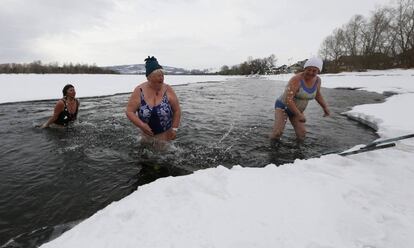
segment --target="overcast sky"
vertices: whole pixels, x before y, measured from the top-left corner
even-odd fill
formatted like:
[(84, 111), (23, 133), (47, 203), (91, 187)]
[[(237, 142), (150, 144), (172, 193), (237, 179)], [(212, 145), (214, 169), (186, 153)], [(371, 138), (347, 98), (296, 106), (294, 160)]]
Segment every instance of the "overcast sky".
[(389, 0), (210, 0), (69, 0), (0, 0), (0, 63), (16, 62), (20, 63), (38, 60), (63, 63), (67, 62), (95, 64), (100, 66), (144, 63), (145, 56), (152, 55), (156, 56), (161, 64), (190, 69), (218, 68), (223, 65), (233, 65), (245, 61), (248, 56), (263, 57), (275, 54), (279, 65), (304, 59), (317, 53), (324, 38), (331, 33), (333, 29), (345, 24), (355, 14), (369, 15), (374, 8), (393, 3)]

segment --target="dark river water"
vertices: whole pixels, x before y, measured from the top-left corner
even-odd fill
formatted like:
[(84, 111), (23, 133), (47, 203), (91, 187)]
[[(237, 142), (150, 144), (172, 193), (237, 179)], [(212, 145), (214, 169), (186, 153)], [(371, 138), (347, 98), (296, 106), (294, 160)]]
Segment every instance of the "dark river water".
[(281, 164), (292, 161), (297, 158), (309, 158), (328, 151), (346, 149), (358, 144), (367, 143), (378, 138), (372, 130), (339, 114), (355, 105), (384, 101), (384, 96), (373, 93), (341, 89), (322, 89), (333, 116), (324, 119), (322, 109), (313, 101), (306, 111), (308, 135), (304, 144), (297, 144), (292, 127), (288, 124), (281, 142), (270, 142), (268, 136), (271, 131), (274, 119), (274, 100), (283, 90), (286, 83), (255, 79), (242, 79), (227, 82), (193, 84), (174, 87), (181, 103), (182, 119), (177, 139), (164, 151), (156, 151), (140, 144), (138, 131), (125, 116), (124, 111), (129, 95), (87, 98), (81, 99), (79, 122), (70, 128), (61, 130), (48, 129), (42, 130), (36, 127), (45, 121), (51, 114), (57, 100), (16, 103), (0, 105), (0, 247), (35, 247), (59, 235), (112, 202), (121, 199), (135, 190), (140, 185), (148, 183), (162, 177), (188, 174), (196, 170), (221, 165), (231, 167), (237, 164), (250, 167), (262, 167), (270, 163)]

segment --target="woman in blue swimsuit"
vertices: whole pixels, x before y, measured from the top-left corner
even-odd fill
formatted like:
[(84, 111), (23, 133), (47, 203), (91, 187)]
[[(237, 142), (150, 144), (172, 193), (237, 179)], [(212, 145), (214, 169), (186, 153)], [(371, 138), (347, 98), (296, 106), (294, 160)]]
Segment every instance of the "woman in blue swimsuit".
[(290, 79), (284, 93), (276, 100), (275, 107), (275, 121), (271, 137), (273, 139), (279, 139), (283, 133), (288, 117), (294, 129), (298, 140), (303, 141), (305, 137), (306, 133), (305, 123), (306, 119), (303, 113), (307, 106), (309, 100), (315, 99), (322, 108), (324, 112), (324, 116), (329, 116), (330, 112), (320, 90), (321, 80), (317, 75), (322, 69), (323, 63), (321, 59), (316, 57), (314, 57), (307, 60), (304, 66), (304, 72), (297, 74)]
[(53, 115), (49, 118), (47, 122), (42, 125), (41, 128), (46, 128), (53, 124), (56, 127), (65, 127), (72, 123), (76, 120), (78, 112), (79, 106), (79, 101), (75, 98), (76, 92), (74, 86), (70, 84), (66, 84), (62, 90), (63, 98), (58, 101), (55, 106)]
[(126, 114), (129, 120), (140, 129), (145, 140), (151, 140), (151, 138), (158, 140), (166, 141), (175, 139), (178, 128), (180, 123), (181, 113), (179, 102), (177, 97), (172, 87), (164, 83), (164, 74), (162, 69), (155, 57), (148, 57), (145, 62), (147, 81), (137, 86), (132, 93), (127, 105)]

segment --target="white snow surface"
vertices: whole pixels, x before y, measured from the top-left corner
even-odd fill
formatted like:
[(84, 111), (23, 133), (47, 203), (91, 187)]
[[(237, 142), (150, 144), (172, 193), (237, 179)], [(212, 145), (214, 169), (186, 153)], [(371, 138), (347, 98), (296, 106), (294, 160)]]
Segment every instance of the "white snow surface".
[[(125, 75), (103, 74), (0, 74), (0, 86), (2, 86), (2, 90), (0, 93), (0, 103), (38, 100), (57, 99), (61, 98), (63, 87), (67, 84), (73, 84), (77, 93), (75, 97), (86, 97), (110, 95), (121, 93), (127, 93), (132, 92), (135, 87), (139, 84), (146, 81), (145, 75)], [(229, 78), (235, 78), (230, 76), (196, 76), (174, 75), (165, 75), (165, 82), (171, 85), (178, 85), (201, 82), (211, 82), (224, 81)]]
[[(323, 87), (332, 88), (348, 88), (361, 89), (379, 93), (387, 92), (402, 93), (414, 93), (414, 69), (393, 69), (389, 70), (375, 71), (375, 70), (364, 72), (346, 72), (335, 74), (324, 74), (320, 75)], [(273, 75), (265, 76), (269, 79), (276, 80), (288, 81), (293, 74), (281, 74), (279, 75)]]
[[(305, 160), (296, 160), (292, 163), (280, 166), (268, 165), (263, 168), (242, 168), (236, 165), (231, 169), (221, 167), (202, 170), (186, 176), (162, 178), (140, 187), (133, 193), (118, 202), (114, 202), (54, 240), (41, 246), (45, 248), (56, 247), (206, 247), (293, 247), (320, 248), (336, 247), (351, 248), (409, 248), (414, 246), (414, 139), (397, 142), (396, 147), (344, 157), (331, 155)], [(354, 87), (378, 92), (389, 91), (400, 93), (389, 98), (384, 103), (356, 106), (347, 115), (369, 122), (378, 128), (378, 132), (382, 138), (414, 133), (413, 116), (411, 108), (414, 104), (414, 70), (394, 70), (360, 73), (345, 73), (323, 76), (323, 87)], [(289, 75), (269, 76), (268, 80), (289, 80)]]

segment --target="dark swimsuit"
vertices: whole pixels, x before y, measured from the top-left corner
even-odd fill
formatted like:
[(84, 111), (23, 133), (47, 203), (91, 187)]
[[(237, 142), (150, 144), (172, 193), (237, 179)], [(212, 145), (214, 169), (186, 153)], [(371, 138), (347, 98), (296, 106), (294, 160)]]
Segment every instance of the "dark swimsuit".
[(141, 104), (137, 112), (138, 117), (144, 122), (148, 124), (154, 134), (162, 133), (166, 131), (172, 127), (172, 118), (173, 116), (172, 109), (165, 90), (161, 103), (158, 105), (151, 107), (146, 103), (142, 89), (141, 89)]
[(75, 99), (76, 101), (76, 110), (73, 114), (68, 111), (65, 98), (61, 100), (64, 102), (64, 109), (59, 115), (57, 119), (54, 123), (54, 124), (66, 126), (71, 122), (75, 121), (76, 120), (78, 111), (79, 103), (77, 99)]

